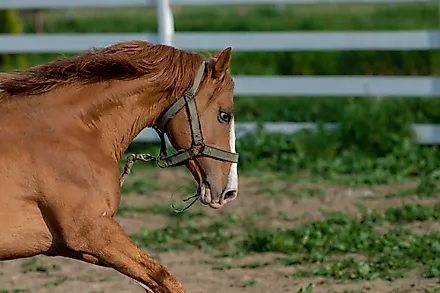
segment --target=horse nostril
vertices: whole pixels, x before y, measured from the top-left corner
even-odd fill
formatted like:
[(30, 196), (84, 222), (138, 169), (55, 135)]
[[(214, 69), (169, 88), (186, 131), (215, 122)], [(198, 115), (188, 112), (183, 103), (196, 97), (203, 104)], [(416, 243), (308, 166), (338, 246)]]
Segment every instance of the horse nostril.
[(237, 194), (236, 190), (229, 190), (224, 193), (223, 198), (226, 201), (231, 201), (235, 198)]

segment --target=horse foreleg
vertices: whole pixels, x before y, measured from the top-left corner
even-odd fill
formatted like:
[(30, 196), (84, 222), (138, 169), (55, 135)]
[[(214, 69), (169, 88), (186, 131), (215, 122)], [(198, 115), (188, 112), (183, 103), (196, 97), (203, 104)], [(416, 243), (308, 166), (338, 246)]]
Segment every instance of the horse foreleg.
[[(63, 236), (69, 250), (73, 251), (66, 255), (68, 257), (79, 259), (87, 262), (112, 268), (129, 277), (138, 282), (147, 292), (162, 293), (184, 293), (185, 291), (179, 281), (163, 266), (152, 259), (141, 250), (126, 234), (118, 223), (113, 218), (105, 216), (100, 218), (87, 221), (89, 225), (73, 230), (65, 230)], [(83, 231), (81, 233), (73, 231)]]

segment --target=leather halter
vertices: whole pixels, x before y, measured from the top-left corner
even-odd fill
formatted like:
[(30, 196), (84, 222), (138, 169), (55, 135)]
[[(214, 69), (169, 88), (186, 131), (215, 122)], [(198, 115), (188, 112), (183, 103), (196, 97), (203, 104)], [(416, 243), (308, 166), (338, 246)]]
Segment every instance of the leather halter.
[[(233, 153), (205, 144), (201, 128), (197, 107), (195, 100), (195, 96), (203, 77), (207, 63), (203, 61), (197, 73), (192, 86), (189, 90), (166, 110), (161, 116), (156, 126), (153, 127), (159, 135), (161, 142), (160, 154), (157, 158), (157, 164), (162, 168), (178, 166), (189, 160), (199, 156), (205, 156), (217, 159), (222, 161), (226, 161), (234, 163), (238, 163), (238, 153)], [(190, 148), (181, 150), (178, 150), (176, 154), (169, 156), (168, 157), (165, 139), (166, 128), (169, 121), (185, 106), (188, 114), (192, 137), (192, 144)]]

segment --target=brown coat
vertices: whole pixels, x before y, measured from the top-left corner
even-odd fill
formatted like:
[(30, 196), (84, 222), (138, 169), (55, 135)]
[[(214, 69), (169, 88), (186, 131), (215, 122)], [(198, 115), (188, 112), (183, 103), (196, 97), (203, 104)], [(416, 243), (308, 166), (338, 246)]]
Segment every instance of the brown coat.
[[(120, 201), (119, 173), (118, 164), (127, 147), (143, 128), (154, 126), (158, 118), (191, 84), (203, 57), (195, 53), (188, 53), (171, 47), (139, 41), (119, 43), (103, 49), (94, 49), (76, 57), (62, 59), (21, 71), (0, 75), (0, 184), (2, 188), (0, 195), (0, 259), (5, 260), (39, 255), (63, 256), (113, 268), (136, 281), (149, 292), (184, 292), (183, 287), (166, 268), (149, 257), (129, 238), (113, 218)], [(204, 137), (207, 142), (224, 150), (235, 152), (233, 121), (218, 121), (226, 114), (233, 116), (233, 83), (229, 73), (230, 49), (225, 49), (208, 60), (209, 65), (197, 96), (197, 104)], [(233, 189), (235, 196), (237, 192), (236, 164), (200, 157), (189, 161), (185, 164), (204, 191), (200, 198), (202, 202), (216, 208), (232, 199), (225, 198), (225, 193)], [(184, 148), (192, 145), (186, 111), (180, 111), (170, 123), (168, 134), (175, 148)]]

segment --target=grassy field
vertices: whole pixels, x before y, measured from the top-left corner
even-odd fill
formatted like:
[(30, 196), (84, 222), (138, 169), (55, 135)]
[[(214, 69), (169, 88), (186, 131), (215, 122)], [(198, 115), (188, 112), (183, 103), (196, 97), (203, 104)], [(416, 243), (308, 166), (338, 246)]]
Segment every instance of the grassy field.
[[(440, 193), (420, 192), (427, 185), (410, 179), (397, 184), (359, 185), (347, 185), (329, 180), (271, 173), (247, 174), (241, 176), (239, 197), (227, 207), (215, 211), (199, 204), (181, 214), (176, 214), (171, 210), (172, 196), (177, 200), (193, 193), (195, 186), (186, 170), (161, 170), (137, 166), (124, 187), (122, 200), (117, 219), (129, 234), (146, 252), (169, 268), (183, 283), (188, 293), (214, 292), (218, 293), (255, 292), (314, 292), (351, 293), (370, 292), (393, 293), (440, 292), (440, 233), (438, 220), (440, 216)], [(69, 292), (73, 293), (112, 292), (142, 292), (138, 286), (114, 271), (60, 258), (35, 257), (30, 259), (0, 263), (0, 292)]]

